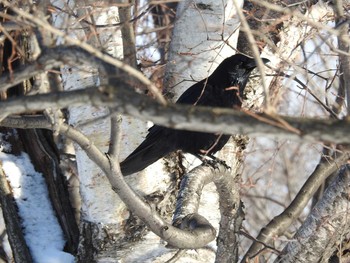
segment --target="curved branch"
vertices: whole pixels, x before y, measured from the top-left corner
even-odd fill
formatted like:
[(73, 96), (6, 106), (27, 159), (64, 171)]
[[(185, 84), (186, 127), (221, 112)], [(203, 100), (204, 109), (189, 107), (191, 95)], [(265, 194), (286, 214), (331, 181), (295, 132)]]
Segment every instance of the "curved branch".
[(269, 244), (271, 240), (277, 236), (279, 236), (287, 230), (288, 228), (302, 212), (310, 199), (314, 194), (327, 177), (339, 169), (340, 166), (346, 163), (349, 158), (349, 153), (343, 153), (331, 162), (326, 162), (318, 165), (315, 170), (299, 191), (295, 198), (287, 208), (279, 215), (272, 219), (268, 225), (262, 229), (257, 238), (258, 241), (253, 242), (253, 243), (246, 253), (242, 261), (243, 262), (254, 257), (264, 248), (263, 244)]
[[(187, 249), (200, 248), (204, 246), (215, 238), (215, 230), (204, 217), (192, 216), (188, 217), (190, 223), (196, 222), (196, 226), (194, 229), (184, 230), (174, 227), (163, 220), (150, 206), (143, 202), (140, 198), (129, 186), (125, 181), (120, 171), (119, 163), (109, 158), (103, 153), (85, 136), (81, 132), (66, 124), (61, 124), (58, 128), (60, 134), (65, 135), (76, 143), (85, 151), (89, 158), (99, 166), (105, 173), (111, 184), (113, 189), (127, 206), (134, 213), (148, 225), (152, 231), (173, 246), (180, 248)], [(38, 127), (35, 128), (51, 129), (53, 127), (41, 116), (34, 116), (32, 117), (13, 117), (5, 119), (1, 124), (7, 124), (8, 127), (33, 127), (35, 123)], [(120, 148), (116, 144), (116, 152)], [(24, 124), (27, 122), (31, 122), (31, 124)], [(118, 142), (118, 137), (115, 141)]]
[[(185, 230), (177, 228), (165, 222), (153, 208), (141, 200), (139, 196), (133, 191), (125, 181), (120, 169), (119, 163), (111, 161), (109, 168), (103, 169), (107, 176), (112, 186), (112, 188), (119, 196), (132, 212), (136, 214), (141, 220), (147, 224), (152, 231), (164, 240), (170, 245), (178, 248), (185, 249), (201, 248), (214, 239), (216, 232), (206, 219), (198, 215), (188, 215), (189, 223), (192, 227), (195, 222), (195, 226)], [(119, 132), (118, 141), (119, 145), (120, 140), (120, 134)]]
[(200, 165), (193, 169), (184, 176), (181, 181), (181, 184), (176, 204), (176, 207), (173, 218), (173, 223), (176, 224), (178, 220), (180, 220), (189, 214), (197, 213), (202, 192), (203, 187), (214, 180), (215, 172), (210, 166)]
[(133, 191), (125, 181), (122, 174), (118, 163), (112, 161), (92, 144), (91, 141), (78, 131), (71, 127), (64, 124), (59, 129), (60, 133), (68, 137), (78, 144), (85, 151), (89, 158), (97, 164), (105, 173), (113, 189), (132, 212), (134, 213), (149, 226), (152, 231), (170, 244), (179, 248), (201, 248), (215, 238), (215, 229), (207, 224), (200, 225), (201, 227), (187, 231), (176, 228), (165, 222), (149, 205), (142, 201), (138, 195)]

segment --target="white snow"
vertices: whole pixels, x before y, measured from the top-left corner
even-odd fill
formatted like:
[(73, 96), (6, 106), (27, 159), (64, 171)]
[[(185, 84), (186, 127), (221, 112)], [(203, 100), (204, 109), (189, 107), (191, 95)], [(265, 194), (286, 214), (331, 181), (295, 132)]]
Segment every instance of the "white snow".
[(44, 178), (41, 173), (36, 172), (27, 154), (23, 153), (19, 156), (17, 156), (0, 152), (0, 162), (12, 189), (19, 211), (19, 215), (22, 221), (24, 236), (34, 261), (38, 263), (67, 263), (74, 262), (74, 256), (63, 251), (65, 243), (64, 236), (50, 202)]
[[(149, 232), (141, 241), (134, 243), (131, 249), (127, 248), (120, 252), (121, 257), (119, 262), (155, 263), (159, 263), (168, 262), (175, 254), (178, 250), (165, 247), (165, 242), (153, 233)], [(215, 258), (215, 252), (212, 247), (209, 245), (205, 247), (200, 249), (187, 250), (181, 257), (176, 260), (176, 263), (187, 263), (210, 262), (214, 262)]]

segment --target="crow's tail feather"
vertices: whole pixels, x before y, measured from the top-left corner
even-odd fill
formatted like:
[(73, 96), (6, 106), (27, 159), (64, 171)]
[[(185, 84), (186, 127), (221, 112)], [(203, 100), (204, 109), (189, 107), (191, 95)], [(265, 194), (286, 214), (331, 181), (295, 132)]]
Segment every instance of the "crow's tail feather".
[(173, 149), (169, 149), (169, 145), (167, 145), (163, 142), (161, 140), (155, 143), (151, 144), (147, 144), (147, 140), (134, 150), (122, 163), (121, 161), (120, 165), (122, 174), (125, 176), (138, 172), (144, 169), (148, 166), (155, 162), (169, 153), (173, 151)]

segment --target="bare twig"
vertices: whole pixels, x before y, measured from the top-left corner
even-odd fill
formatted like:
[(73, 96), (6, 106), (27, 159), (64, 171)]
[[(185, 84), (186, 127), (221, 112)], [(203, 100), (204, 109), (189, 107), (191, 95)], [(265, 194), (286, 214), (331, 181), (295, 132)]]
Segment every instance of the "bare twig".
[(338, 119), (338, 116), (334, 113), (332, 109), (319, 99), (317, 95), (312, 92), (312, 90), (300, 80), (295, 76), (292, 76), (288, 74), (281, 72), (279, 72), (278, 75), (281, 76), (293, 79), (295, 81), (301, 86), (301, 89), (303, 89), (306, 91), (320, 104), (333, 118)]
[[(283, 7), (279, 5), (266, 1), (254, 0), (250, 0), (253, 2), (258, 5), (266, 7), (267, 9), (286, 14), (287, 15), (291, 15), (297, 17), (301, 20), (306, 22), (308, 26), (311, 26), (317, 29), (322, 30), (323, 30), (330, 33), (331, 35), (340, 36), (341, 34), (338, 29), (331, 26), (323, 24), (325, 23), (318, 22), (304, 15), (297, 10)], [(348, 35), (343, 35), (342, 37), (346, 43), (350, 43), (350, 39)]]
[(263, 87), (265, 98), (264, 102), (265, 104), (265, 109), (267, 113), (271, 113), (272, 111), (270, 103), (270, 99), (269, 90), (265, 80), (265, 67), (263, 62), (260, 56), (260, 53), (255, 40), (253, 34), (243, 13), (237, 1), (233, 1), (234, 4), (236, 8), (237, 13), (241, 21), (242, 27), (241, 31), (242, 30), (246, 33), (248, 42), (249, 42), (251, 48), (255, 59), (257, 63), (257, 67), (261, 75), (261, 82)]
[(76, 45), (80, 47), (95, 57), (100, 59), (105, 62), (113, 66), (126, 72), (126, 73), (142, 82), (155, 96), (159, 102), (165, 105), (168, 104), (164, 98), (157, 88), (152, 83), (152, 82), (139, 71), (121, 61), (114, 58), (106, 54), (92, 46), (80, 40), (73, 38), (69, 36), (64, 32), (52, 26), (46, 22), (36, 17), (29, 13), (22, 10), (11, 3), (7, 1), (0, 1), (5, 5), (3, 6), (9, 7), (20, 16), (34, 23), (39, 27), (50, 32), (55, 35), (63, 38), (67, 43), (72, 45)]

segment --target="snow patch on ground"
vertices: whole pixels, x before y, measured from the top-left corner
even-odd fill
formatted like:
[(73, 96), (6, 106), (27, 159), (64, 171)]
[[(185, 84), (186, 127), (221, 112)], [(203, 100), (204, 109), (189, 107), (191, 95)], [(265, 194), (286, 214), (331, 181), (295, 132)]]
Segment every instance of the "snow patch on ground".
[(19, 214), (22, 220), (23, 231), (25, 236), (25, 239), (32, 255), (34, 262), (41, 263), (67, 263), (74, 262), (74, 257), (70, 254), (62, 251), (65, 244), (64, 236), (50, 202), (44, 178), (41, 173), (36, 172), (27, 154), (23, 153), (19, 156), (16, 156), (0, 152), (0, 159), (3, 169), (10, 184), (19, 210)]
[[(165, 247), (166, 243), (153, 233), (149, 232), (142, 241), (133, 244), (132, 249), (128, 248), (118, 252), (121, 256), (120, 262), (147, 263), (160, 263), (167, 262), (179, 251), (176, 249), (172, 249)], [(176, 261), (176, 263), (187, 263), (210, 262), (214, 262), (215, 258), (215, 251), (209, 246), (200, 249), (186, 250)]]

